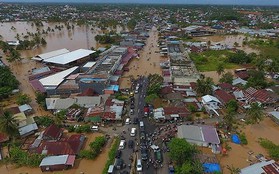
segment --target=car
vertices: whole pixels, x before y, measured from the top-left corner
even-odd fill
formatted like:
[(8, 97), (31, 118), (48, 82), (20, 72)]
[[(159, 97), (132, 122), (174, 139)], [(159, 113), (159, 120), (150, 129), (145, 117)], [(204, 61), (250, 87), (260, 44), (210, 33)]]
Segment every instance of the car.
[(130, 114), (133, 115), (134, 113), (134, 109), (130, 109)]
[(147, 148), (142, 148), (141, 151), (141, 159), (143, 160), (147, 160), (148, 158), (148, 152)]
[(174, 166), (173, 165), (169, 165), (169, 174), (174, 174), (175, 173)]
[(129, 148), (133, 148), (134, 146), (134, 141), (133, 140), (129, 140), (128, 142), (128, 146)]
[(130, 107), (130, 109), (134, 109), (135, 108), (134, 104), (131, 104)]
[(142, 170), (142, 166), (141, 159), (138, 159), (137, 161), (137, 165), (136, 166), (137, 172), (141, 172)]
[(116, 159), (115, 162), (114, 167), (115, 165), (116, 169), (120, 170), (121, 169), (125, 168), (127, 166), (124, 164), (124, 160), (120, 158), (118, 159)]
[(154, 152), (154, 155), (155, 159), (158, 163), (162, 163), (163, 161), (162, 154), (160, 150), (158, 150)]
[(116, 158), (120, 158), (122, 154), (122, 151), (121, 150), (117, 150), (116, 153), (115, 159)]
[(138, 118), (136, 116), (133, 120), (133, 124), (138, 124)]
[(140, 135), (140, 139), (146, 140), (145, 139), (146, 137), (145, 132), (141, 132)]

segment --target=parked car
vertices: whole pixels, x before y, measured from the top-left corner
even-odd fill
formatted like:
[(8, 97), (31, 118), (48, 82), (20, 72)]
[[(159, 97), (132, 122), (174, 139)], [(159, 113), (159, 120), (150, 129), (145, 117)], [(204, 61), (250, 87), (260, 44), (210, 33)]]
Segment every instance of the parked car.
[(115, 162), (114, 167), (115, 165), (116, 169), (120, 170), (121, 169), (125, 168), (127, 166), (124, 164), (124, 160), (120, 158), (118, 159), (116, 159)]
[(137, 160), (137, 165), (136, 166), (137, 172), (141, 172), (142, 170), (142, 164), (140, 159)]
[(122, 151), (121, 150), (117, 150), (116, 153), (115, 159), (116, 158), (120, 158), (122, 153)]
[(174, 166), (173, 165), (169, 165), (169, 174), (174, 174), (175, 173)]
[(136, 116), (133, 120), (133, 124), (138, 124), (138, 118)]
[(128, 142), (128, 146), (129, 148), (133, 148), (134, 146), (134, 141), (133, 140), (129, 140)]
[(143, 160), (147, 160), (148, 158), (148, 150), (146, 148), (142, 148), (141, 151), (141, 159)]

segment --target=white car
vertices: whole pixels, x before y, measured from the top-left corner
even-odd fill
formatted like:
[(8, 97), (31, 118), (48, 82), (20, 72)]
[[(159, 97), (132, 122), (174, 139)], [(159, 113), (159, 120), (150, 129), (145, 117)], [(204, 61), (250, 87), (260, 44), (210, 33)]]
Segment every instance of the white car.
[(141, 172), (142, 170), (142, 166), (141, 159), (138, 159), (137, 162), (137, 167), (136, 165), (137, 171), (137, 172)]

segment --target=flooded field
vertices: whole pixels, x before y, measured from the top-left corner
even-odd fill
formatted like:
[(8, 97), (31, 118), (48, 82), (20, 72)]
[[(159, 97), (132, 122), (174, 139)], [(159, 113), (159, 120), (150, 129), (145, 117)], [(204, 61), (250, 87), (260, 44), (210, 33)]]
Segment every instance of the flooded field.
[[(248, 141), (248, 145), (247, 146), (243, 145), (243, 146), (232, 143), (229, 143), (229, 145), (232, 149), (228, 152), (228, 156), (225, 156), (221, 158), (221, 164), (224, 170), (224, 174), (228, 174), (229, 172), (226, 168), (227, 165), (231, 166), (232, 164), (234, 167), (243, 168), (249, 166), (250, 162), (249, 163), (248, 159), (254, 161), (255, 157), (254, 156), (261, 153), (262, 154), (266, 156), (268, 156), (267, 151), (258, 144), (260, 143), (257, 142), (259, 138), (266, 138), (270, 140), (276, 144), (279, 144), (278, 134), (279, 128), (270, 118), (265, 118), (260, 124), (250, 125), (246, 126), (240, 129), (245, 133), (245, 134)], [(250, 156), (247, 152), (252, 151), (254, 154)]]
[[(215, 71), (209, 71), (205, 72), (201, 72), (201, 74), (205, 75), (205, 77), (209, 77), (212, 78), (214, 83), (217, 84), (218, 84), (220, 79), (222, 76), (223, 75), (217, 75), (219, 74)], [(225, 68), (224, 73), (231, 72), (233, 74), (234, 74), (234, 70), (232, 69), (226, 69)]]
[(131, 84), (130, 82), (130, 78), (128, 77), (132, 76), (136, 79), (138, 75), (143, 75), (147, 76), (149, 74), (156, 74), (156, 73), (161, 75), (162, 73), (160, 65), (160, 62), (165, 61), (168, 59), (166, 57), (162, 57), (161, 58), (160, 53), (155, 53), (155, 51), (159, 51), (159, 48), (157, 47), (158, 33), (157, 29), (153, 28), (149, 33), (150, 37), (147, 39), (146, 44), (143, 49), (143, 50), (139, 52), (139, 58), (134, 58), (129, 64), (129, 72), (125, 72), (123, 76), (120, 80), (120, 87), (123, 88), (129, 88)]
[[(110, 148), (105, 148), (101, 154), (94, 160), (88, 160), (84, 159), (80, 160), (80, 159), (75, 161), (75, 164), (73, 168), (65, 171), (60, 171), (54, 172), (52, 173), (59, 174), (79, 174), (83, 172), (85, 174), (90, 174), (92, 173), (97, 174), (101, 174), (106, 163), (108, 155), (109, 149)], [(0, 173), (3, 174), (37, 174), (42, 173), (39, 167), (35, 168), (22, 167), (18, 168), (14, 166), (9, 165), (7, 166), (3, 165), (1, 166), (0, 167)], [(103, 135), (98, 133), (93, 134), (86, 135), (88, 139), (86, 143), (87, 145), (91, 142), (98, 136)]]
[[(88, 28), (89, 48), (87, 42), (86, 26), (80, 26), (70, 23), (70, 26), (74, 25), (74, 28), (68, 29), (64, 23), (49, 23), (43, 22), (43, 26), (41, 27), (32, 26), (32, 22), (8, 22), (4, 23), (0, 23), (0, 34), (3, 38), (3, 40), (12, 40), (12, 41), (16, 40), (17, 33), (22, 41), (23, 38), (28, 32), (33, 33), (37, 33), (37, 30), (43, 30), (47, 31), (48, 27), (55, 30), (52, 32), (48, 32), (48, 34), (44, 34), (42, 35), (47, 42), (47, 46), (37, 48), (32, 50), (21, 51), (22, 57), (31, 57), (38, 54), (55, 50), (65, 48), (69, 49), (71, 51), (81, 48), (87, 49), (93, 47), (97, 49), (98, 45), (95, 40), (95, 36), (104, 32), (100, 28), (96, 27), (89, 26)], [(118, 26), (115, 31), (119, 33), (122, 29), (122, 27)], [(63, 26), (60, 31), (54, 26)]]
[(200, 37), (196, 37), (193, 39), (200, 41), (206, 42), (210, 41), (212, 45), (213, 44), (219, 43), (223, 45), (227, 45), (231, 47), (233, 47), (235, 43), (235, 41), (238, 45), (238, 47), (237, 48), (246, 52), (246, 53), (250, 53), (254, 52), (255, 53), (259, 53), (259, 51), (249, 47), (242, 44), (245, 37), (244, 35), (216, 35), (214, 36)]

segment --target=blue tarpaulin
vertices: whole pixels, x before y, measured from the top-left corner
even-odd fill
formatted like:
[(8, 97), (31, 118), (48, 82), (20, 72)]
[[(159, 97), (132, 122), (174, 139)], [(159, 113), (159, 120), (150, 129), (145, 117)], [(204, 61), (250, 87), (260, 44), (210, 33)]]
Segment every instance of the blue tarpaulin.
[(219, 164), (215, 163), (205, 163), (203, 164), (204, 172), (207, 173), (221, 172), (221, 168)]
[(237, 144), (241, 144), (241, 142), (237, 134), (233, 134), (231, 138), (233, 143)]

